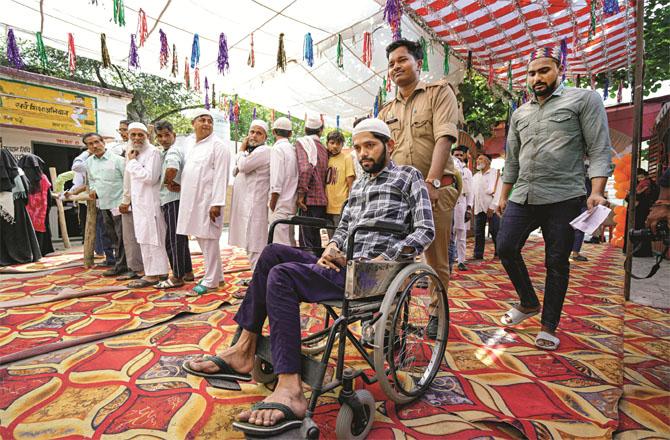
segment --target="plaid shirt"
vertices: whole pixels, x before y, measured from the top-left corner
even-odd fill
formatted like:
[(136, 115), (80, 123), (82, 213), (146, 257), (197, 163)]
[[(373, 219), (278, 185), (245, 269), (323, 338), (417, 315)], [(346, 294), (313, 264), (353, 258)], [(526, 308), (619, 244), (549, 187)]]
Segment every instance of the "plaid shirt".
[[(397, 260), (401, 257), (412, 257), (421, 253), (431, 244), (435, 235), (432, 210), (428, 192), (421, 173), (412, 166), (398, 166), (391, 160), (388, 165), (375, 178), (366, 173), (355, 181), (338, 227), (332, 239), (341, 251), (346, 252), (347, 238), (349, 233), (355, 226), (380, 220), (400, 224), (412, 224), (412, 232), (403, 239), (397, 235), (376, 232), (362, 231), (357, 234), (355, 240), (354, 258), (364, 258), (371, 259), (380, 255), (389, 260)], [(402, 253), (403, 247), (414, 248), (411, 253)]]
[(307, 154), (304, 150), (300, 142), (296, 142), (296, 153), (299, 171), (299, 178), (297, 191), (306, 194), (305, 203), (308, 206), (327, 206), (326, 189), (326, 176), (328, 165), (328, 154), (326, 149), (321, 143), (317, 136), (312, 136), (317, 147), (317, 161), (316, 166), (312, 166), (309, 162)]

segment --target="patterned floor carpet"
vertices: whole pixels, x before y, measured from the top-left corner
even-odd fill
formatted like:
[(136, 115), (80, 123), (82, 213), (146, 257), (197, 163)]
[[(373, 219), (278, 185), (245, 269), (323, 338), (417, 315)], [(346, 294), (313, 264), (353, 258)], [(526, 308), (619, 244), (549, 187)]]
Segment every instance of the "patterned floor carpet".
[[(669, 405), (670, 363), (667, 358), (670, 324), (667, 312), (629, 304), (624, 308), (621, 287), (623, 276), (619, 251), (605, 246), (592, 246), (585, 252), (591, 261), (574, 265), (560, 329), (561, 347), (553, 353), (536, 349), (532, 342), (540, 327), (536, 317), (514, 330), (502, 331), (496, 322), (512, 301), (512, 288), (499, 263), (487, 261), (455, 276), (449, 294), (452, 323), (446, 361), (432, 388), (420, 400), (401, 408), (387, 401), (379, 386), (368, 387), (377, 401), (374, 428), (369, 438), (465, 439), (478, 438), (625, 438), (670, 438)], [(200, 378), (185, 375), (178, 367), (184, 360), (206, 353), (212, 353), (229, 344), (236, 327), (233, 320), (237, 302), (230, 294), (240, 289), (238, 281), (249, 273), (229, 274), (227, 287), (210, 298), (187, 298), (150, 289), (126, 291), (0, 310), (0, 350), (23, 351), (26, 343), (42, 337), (62, 340), (83, 335), (116, 313), (124, 315), (124, 325), (135, 322), (138, 330), (0, 365), (0, 436), (6, 439), (41, 438), (221, 438), (242, 437), (230, 427), (235, 413), (270, 393), (262, 384), (242, 384), (242, 392), (217, 390)], [(336, 393), (329, 393), (320, 399), (315, 418), (322, 431), (322, 438), (333, 438), (339, 405)], [(535, 285), (540, 292), (544, 278), (543, 249), (540, 241), (531, 241), (524, 252)], [(9, 292), (3, 283), (0, 301), (33, 294), (45, 285)], [(69, 283), (92, 276), (84, 272), (66, 274)], [(312, 320), (320, 314), (313, 308), (304, 308), (304, 319)], [(169, 319), (188, 306), (195, 312), (180, 319)], [(349, 356), (349, 365), (360, 365), (357, 356)]]

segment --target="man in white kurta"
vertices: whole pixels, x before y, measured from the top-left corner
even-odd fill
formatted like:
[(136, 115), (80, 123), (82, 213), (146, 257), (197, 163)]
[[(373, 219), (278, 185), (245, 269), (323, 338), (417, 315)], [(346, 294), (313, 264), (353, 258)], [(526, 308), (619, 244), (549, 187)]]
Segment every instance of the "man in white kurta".
[(474, 197), (472, 189), (472, 172), (468, 169), (466, 156), (468, 148), (464, 146), (457, 146), (452, 150), (452, 154), (456, 168), (460, 171), (462, 178), (462, 190), (457, 200), (454, 210), (453, 224), (454, 234), (454, 240), (456, 245), (457, 255), (458, 270), (463, 271), (468, 270), (466, 264), (466, 254), (467, 232), (470, 226), (470, 220), (472, 217), (472, 209)]
[(157, 148), (149, 143), (147, 127), (140, 123), (134, 122), (129, 125), (129, 135), (131, 143), (131, 149), (126, 152), (127, 157), (126, 172), (130, 177), (131, 198), (133, 210), (133, 221), (136, 239), (140, 246), (145, 273), (144, 277), (129, 284), (130, 287), (144, 287), (158, 283), (161, 277), (166, 277), (169, 270), (168, 257), (165, 248), (165, 241), (166, 227), (160, 206), (160, 196), (162, 161), (161, 153)]
[(268, 199), (270, 187), (270, 149), (266, 144), (268, 129), (267, 123), (261, 120), (253, 120), (250, 125), (248, 136), (243, 140), (233, 173), (235, 177), (230, 220), (229, 244), (245, 248), (253, 271), (260, 255), (267, 243), (268, 221)]
[[(271, 150), (270, 167), (270, 198), (269, 207), (271, 212), (269, 223), (271, 224), (275, 221), (290, 218), (296, 214), (297, 187), (299, 174), (295, 147), (289, 140), (292, 134), (292, 125), (289, 119), (285, 117), (280, 117), (275, 120), (272, 126), (272, 132), (275, 137), (276, 141)], [(294, 229), (292, 225), (280, 224), (275, 227), (274, 232), (273, 242), (295, 247)]]
[(214, 121), (211, 113), (205, 109), (199, 109), (192, 114), (192, 121), (195, 137), (187, 139), (187, 145), (183, 146), (185, 155), (185, 162), (181, 178), (181, 198), (177, 226), (177, 234), (195, 236), (203, 253), (205, 274), (201, 281), (193, 289), (193, 293), (200, 294), (216, 290), (223, 278), (219, 241), (223, 226), (223, 209), (225, 205), (230, 159), (230, 153), (227, 147), (213, 132)]
[(482, 154), (477, 157), (476, 165), (478, 172), (473, 177), (474, 210), (475, 228), (475, 245), (473, 259), (478, 260), (483, 259), (486, 239), (485, 229), (488, 222), (489, 232), (493, 238), (494, 250), (494, 258), (497, 258), (497, 234), (499, 226), (499, 218), (496, 212), (502, 189), (502, 180), (501, 173), (496, 169), (491, 167), (491, 157), (485, 154)]

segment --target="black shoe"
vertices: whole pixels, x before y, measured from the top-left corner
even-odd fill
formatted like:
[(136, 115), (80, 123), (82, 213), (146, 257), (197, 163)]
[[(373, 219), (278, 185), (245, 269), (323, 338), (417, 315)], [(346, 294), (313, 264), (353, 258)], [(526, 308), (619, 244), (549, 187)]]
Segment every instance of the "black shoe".
[(437, 339), (438, 325), (438, 317), (434, 316), (430, 316), (430, 317), (429, 321), (426, 327), (426, 334), (429, 339), (433, 340)]
[(463, 263), (459, 263), (458, 266), (458, 270), (461, 271), (467, 271), (468, 269), (468, 267)]
[(103, 276), (108, 277), (116, 276), (121, 274), (127, 272), (128, 268), (123, 268), (117, 269), (113, 268), (108, 270), (107, 270), (102, 273)]
[(571, 256), (571, 258), (573, 261), (584, 262), (588, 261), (588, 258), (578, 254), (578, 255)]

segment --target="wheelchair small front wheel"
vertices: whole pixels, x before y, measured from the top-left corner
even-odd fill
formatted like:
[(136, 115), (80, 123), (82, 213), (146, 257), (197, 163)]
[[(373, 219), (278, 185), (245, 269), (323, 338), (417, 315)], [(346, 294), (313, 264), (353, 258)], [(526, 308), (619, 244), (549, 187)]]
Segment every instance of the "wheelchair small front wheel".
[(272, 365), (264, 360), (257, 356), (255, 356), (254, 364), (251, 375), (253, 380), (258, 383), (269, 384), (277, 380), (277, 376), (273, 371)]
[[(356, 396), (362, 405), (364, 409), (365, 414), (355, 414), (352, 408), (345, 403), (341, 407), (336, 420), (336, 438), (339, 440), (354, 440), (365, 439), (371, 430), (374, 421), (375, 407), (375, 399), (369, 391), (365, 390), (355, 390)], [(367, 419), (367, 423), (363, 424), (361, 418), (363, 416)]]

